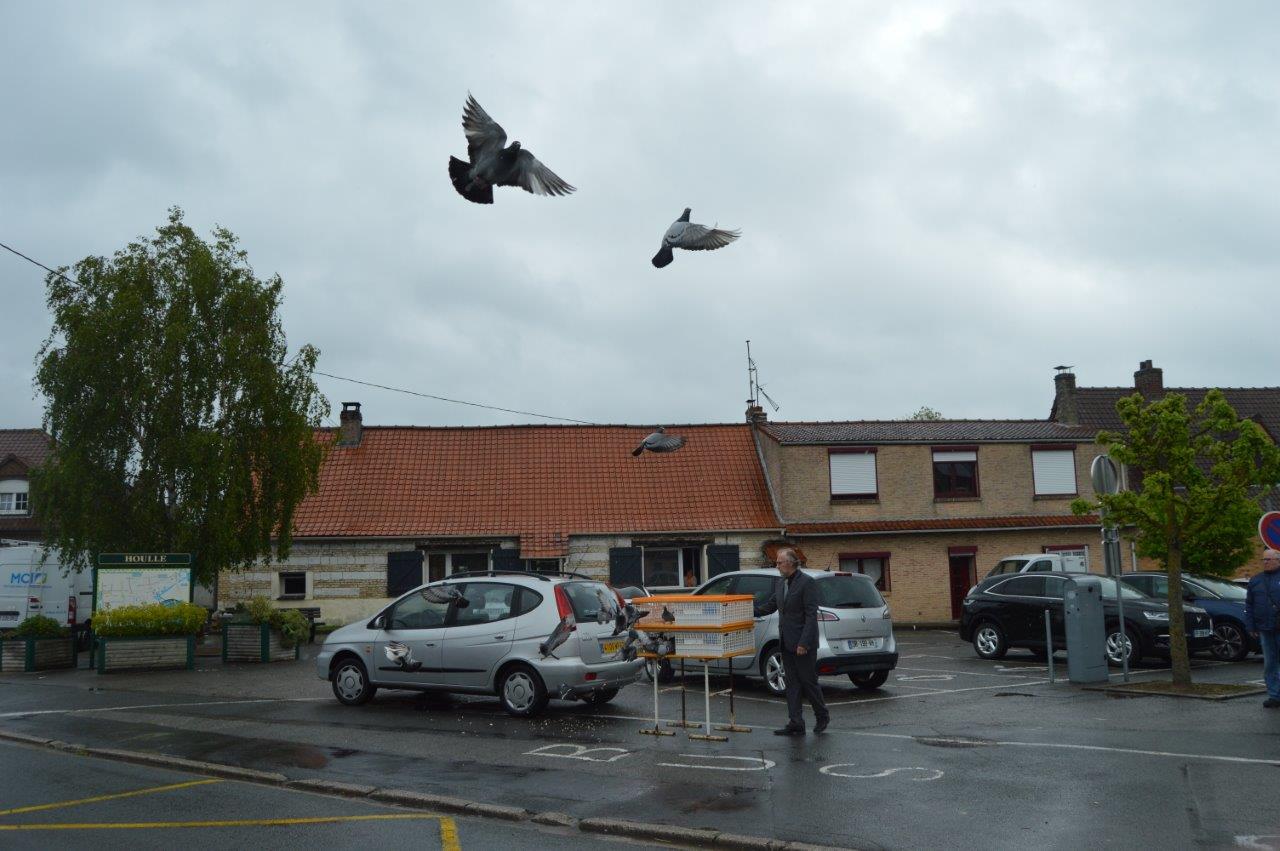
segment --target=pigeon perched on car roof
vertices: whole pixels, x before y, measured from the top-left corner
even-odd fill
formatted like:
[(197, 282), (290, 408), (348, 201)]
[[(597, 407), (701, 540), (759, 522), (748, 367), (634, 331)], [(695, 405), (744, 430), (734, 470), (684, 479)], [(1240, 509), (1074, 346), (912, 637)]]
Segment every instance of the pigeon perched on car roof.
[(653, 266), (662, 268), (670, 264), (674, 258), (673, 248), (681, 248), (687, 250), (712, 250), (724, 247), (740, 237), (740, 231), (720, 229), (690, 222), (691, 208), (685, 208), (682, 214), (668, 229), (664, 235), (660, 250), (652, 259)]
[(468, 162), (451, 156), (449, 162), (449, 174), (454, 187), (462, 196), (475, 203), (493, 204), (493, 185), (520, 187), (535, 195), (566, 195), (576, 190), (548, 168), (517, 141), (508, 146), (506, 132), (485, 111), (469, 92), (463, 116), (463, 125), (468, 145)]
[(646, 450), (659, 453), (676, 451), (685, 445), (687, 439), (683, 436), (669, 436), (665, 434), (665, 428), (660, 426), (650, 434), (633, 450), (631, 454), (638, 457)]

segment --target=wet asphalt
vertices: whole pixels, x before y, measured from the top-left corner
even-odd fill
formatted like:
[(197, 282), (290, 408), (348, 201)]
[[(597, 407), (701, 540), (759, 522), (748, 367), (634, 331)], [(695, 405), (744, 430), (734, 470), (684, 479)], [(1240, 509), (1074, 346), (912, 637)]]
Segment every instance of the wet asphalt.
[[(785, 705), (758, 685), (738, 680), (735, 720), (753, 728), (722, 743), (691, 740), (685, 730), (666, 726), (681, 713), (678, 686), (665, 687), (659, 697), (664, 738), (639, 734), (653, 723), (652, 690), (646, 683), (628, 687), (606, 708), (554, 701), (538, 720), (509, 719), (491, 698), (440, 698), (385, 690), (363, 708), (342, 707), (307, 662), (225, 666), (206, 659), (192, 672), (105, 675), (76, 671), (0, 676), (0, 728), (91, 745), (150, 751), (310, 777), (430, 792), (583, 817), (608, 816), (858, 848), (934, 848), (973, 843), (992, 848), (1059, 847), (1280, 847), (1280, 778), (1280, 711), (1261, 708), (1261, 696), (1215, 702), (1165, 697), (1119, 697), (1049, 680), (1045, 664), (1015, 650), (999, 662), (980, 661), (952, 632), (899, 632), (900, 665), (883, 689), (866, 693), (835, 677), (822, 680), (833, 720), (826, 734), (784, 739), (770, 732), (785, 721)], [(1196, 680), (1252, 684), (1262, 678), (1259, 657), (1234, 665), (1197, 660)], [(728, 680), (712, 680), (712, 719), (728, 722)], [(702, 720), (702, 677), (689, 676), (685, 696), (689, 716)], [(1134, 679), (1168, 678), (1160, 665), (1138, 667)], [(532, 833), (507, 842), (518, 848), (544, 841)]]

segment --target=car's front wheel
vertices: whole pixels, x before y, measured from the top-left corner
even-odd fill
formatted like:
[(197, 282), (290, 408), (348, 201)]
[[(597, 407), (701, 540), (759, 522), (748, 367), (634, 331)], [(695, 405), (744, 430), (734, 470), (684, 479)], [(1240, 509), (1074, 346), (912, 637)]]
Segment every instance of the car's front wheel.
[(872, 690), (880, 688), (887, 680), (889, 674), (889, 670), (876, 670), (878, 671), (850, 673), (849, 677), (852, 683), (858, 688), (864, 690)]
[(975, 630), (972, 641), (976, 653), (981, 659), (994, 660), (1003, 658), (1008, 650), (1007, 640), (1002, 630), (996, 623), (989, 621), (983, 621)]
[(498, 692), (502, 706), (507, 713), (517, 717), (528, 717), (536, 715), (544, 709), (549, 699), (545, 686), (539, 674), (531, 667), (522, 664), (513, 666), (505, 670), (498, 684)]
[(377, 691), (377, 687), (370, 683), (364, 665), (355, 656), (345, 656), (334, 665), (331, 678), (333, 692), (338, 701), (349, 706), (361, 705), (369, 701)]
[(781, 652), (779, 647), (775, 645), (761, 658), (760, 669), (764, 682), (769, 691), (776, 695), (783, 695), (786, 691), (786, 681)]
[(1109, 666), (1118, 667), (1122, 665), (1127, 657), (1129, 664), (1137, 661), (1141, 656), (1139, 640), (1134, 632), (1128, 629), (1121, 630), (1117, 627), (1106, 636), (1105, 653)]
[(1233, 662), (1243, 661), (1249, 654), (1250, 648), (1248, 636), (1241, 625), (1236, 622), (1224, 620), (1214, 624), (1211, 651), (1214, 657), (1222, 661)]

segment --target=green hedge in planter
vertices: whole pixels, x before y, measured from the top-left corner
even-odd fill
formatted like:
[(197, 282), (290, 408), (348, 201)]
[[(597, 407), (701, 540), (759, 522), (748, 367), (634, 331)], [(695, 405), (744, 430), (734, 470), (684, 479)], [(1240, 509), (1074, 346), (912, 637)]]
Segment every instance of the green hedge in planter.
[(35, 639), (64, 638), (70, 636), (70, 630), (54, 619), (43, 615), (32, 615), (25, 619), (16, 627), (3, 633), (0, 637), (7, 639)]
[(164, 636), (189, 636), (197, 634), (208, 618), (208, 611), (201, 606), (190, 603), (169, 604), (151, 604), (114, 607), (95, 612), (93, 619), (93, 628), (96, 635), (101, 638), (149, 637)]
[(285, 647), (292, 647), (305, 643), (310, 634), (310, 623), (304, 615), (295, 609), (274, 609), (269, 599), (263, 596), (252, 597), (247, 603), (238, 606), (232, 623), (244, 623), (266, 625), (271, 630), (280, 634)]

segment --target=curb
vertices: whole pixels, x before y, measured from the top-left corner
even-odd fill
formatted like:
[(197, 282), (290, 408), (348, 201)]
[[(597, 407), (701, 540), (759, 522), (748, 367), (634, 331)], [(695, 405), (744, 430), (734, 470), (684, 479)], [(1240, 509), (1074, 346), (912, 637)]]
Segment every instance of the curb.
[(14, 732), (0, 730), (0, 740), (83, 755), (291, 789), (352, 798), (364, 798), (409, 808), (515, 822), (527, 821), (541, 825), (577, 829), (584, 832), (669, 842), (680, 845), (722, 849), (770, 849), (774, 851), (835, 851), (832, 847), (697, 828), (605, 818), (578, 819), (560, 812), (535, 813), (524, 808), (480, 802), (411, 790), (385, 789), (365, 785), (311, 778), (291, 779), (282, 774), (153, 753), (93, 747)]

